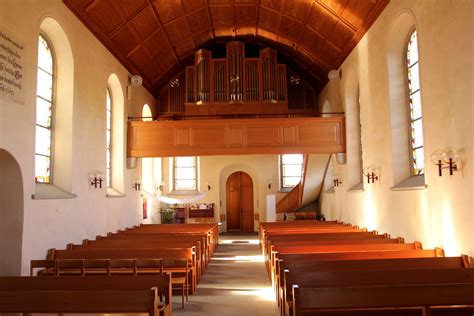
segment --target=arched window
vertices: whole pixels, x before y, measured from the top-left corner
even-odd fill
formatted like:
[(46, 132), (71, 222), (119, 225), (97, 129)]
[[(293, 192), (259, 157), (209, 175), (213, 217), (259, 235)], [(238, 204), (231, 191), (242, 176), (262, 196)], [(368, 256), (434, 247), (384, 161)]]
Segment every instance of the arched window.
[[(155, 158), (147, 158), (143, 157), (141, 160), (142, 164), (142, 187), (145, 192), (153, 192), (154, 185), (153, 182), (153, 177), (154, 173), (153, 166), (153, 159)], [(150, 108), (147, 104), (145, 104), (142, 109), (142, 121), (152, 121), (151, 117), (152, 115)]]
[(409, 110), (410, 126), (410, 131), (409, 135), (410, 137), (411, 151), (412, 175), (424, 175), (424, 154), (423, 143), (422, 120), (422, 115), (420, 91), (418, 53), (417, 34), (415, 29), (410, 35), (408, 41), (406, 52), (407, 73), (408, 83)]
[(112, 101), (111, 94), (109, 88), (107, 88), (106, 93), (106, 178), (107, 188), (111, 188), (112, 172), (112, 116)]
[(280, 156), (281, 180), (281, 190), (290, 189), (294, 187), (301, 181), (303, 164), (303, 154), (284, 154)]
[(54, 101), (55, 73), (55, 64), (53, 48), (50, 41), (44, 34), (40, 34), (38, 42), (38, 56), (37, 79), (36, 106), (36, 123), (35, 156), (35, 181), (38, 183), (44, 183), (48, 184), (52, 183), (52, 169), (53, 125)]

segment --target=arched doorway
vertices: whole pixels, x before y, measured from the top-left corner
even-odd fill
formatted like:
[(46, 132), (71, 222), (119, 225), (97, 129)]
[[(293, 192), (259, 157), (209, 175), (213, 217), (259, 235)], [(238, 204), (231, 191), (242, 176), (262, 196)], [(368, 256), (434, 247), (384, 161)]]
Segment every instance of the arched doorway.
[(229, 176), (226, 183), (227, 205), (227, 231), (231, 231), (254, 232), (254, 226), (253, 191), (253, 182), (250, 176), (246, 173), (239, 171), (240, 172), (235, 172)]
[(0, 149), (0, 205), (3, 205), (0, 209), (0, 275), (7, 276), (21, 276), (22, 237), (23, 233), (23, 190), (22, 177), (19, 165), (13, 157), (7, 151)]

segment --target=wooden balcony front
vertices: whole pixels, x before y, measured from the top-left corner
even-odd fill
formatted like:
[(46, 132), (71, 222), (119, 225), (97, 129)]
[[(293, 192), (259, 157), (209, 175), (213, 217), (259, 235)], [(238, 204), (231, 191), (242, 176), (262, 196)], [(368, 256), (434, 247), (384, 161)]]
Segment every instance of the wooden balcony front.
[(192, 120), (158, 121), (145, 122), (141, 121), (128, 121), (128, 140), (127, 157), (152, 157), (222, 155), (263, 154), (304, 153), (310, 154), (335, 153), (346, 152), (344, 117), (301, 117), (297, 118), (236, 119), (214, 119)]

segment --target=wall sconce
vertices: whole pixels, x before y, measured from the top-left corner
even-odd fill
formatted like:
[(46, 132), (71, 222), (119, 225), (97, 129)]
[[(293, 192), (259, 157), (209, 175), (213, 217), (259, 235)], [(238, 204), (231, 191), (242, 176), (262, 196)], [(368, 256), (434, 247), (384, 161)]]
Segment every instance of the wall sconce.
[(442, 169), (449, 169), (449, 174), (453, 176), (453, 172), (461, 169), (462, 163), (464, 159), (465, 150), (461, 149), (457, 151), (452, 147), (448, 147), (442, 150), (435, 150), (431, 156), (431, 160), (434, 164), (438, 166), (438, 175), (442, 177)]
[(161, 192), (165, 191), (164, 190), (165, 184), (165, 182), (161, 182), (159, 186), (156, 188)]
[(211, 186), (210, 186), (209, 182), (206, 183), (207, 189), (207, 191), (210, 191), (211, 190)]
[(136, 191), (140, 191), (141, 189), (141, 182), (139, 180), (135, 180), (132, 184), (132, 188)]
[(363, 174), (367, 179), (367, 183), (375, 183), (375, 181), (379, 180), (379, 171), (377, 168), (370, 166), (372, 167), (367, 167), (363, 169)]
[(334, 187), (338, 187), (338, 186), (342, 185), (342, 180), (339, 179), (339, 177), (335, 177), (333, 180)]
[(272, 180), (268, 180), (268, 182), (267, 186), (270, 191), (272, 188)]
[(88, 179), (90, 187), (92, 187), (96, 189), (98, 188), (102, 188), (102, 184), (104, 181), (104, 176), (102, 173), (98, 172), (89, 172), (88, 175)]

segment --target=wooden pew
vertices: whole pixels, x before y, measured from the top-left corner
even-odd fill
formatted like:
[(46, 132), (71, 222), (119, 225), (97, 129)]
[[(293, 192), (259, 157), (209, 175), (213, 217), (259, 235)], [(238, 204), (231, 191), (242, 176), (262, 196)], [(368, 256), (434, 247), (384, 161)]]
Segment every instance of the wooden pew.
[(197, 271), (196, 275), (199, 281), (200, 276), (203, 274), (203, 266), (205, 266), (204, 259), (201, 252), (200, 242), (196, 241), (192, 242), (174, 241), (167, 242), (163, 241), (157, 242), (152, 240), (142, 239), (136, 239), (132, 240), (125, 239), (121, 240), (107, 240), (95, 241), (82, 245), (68, 244), (67, 250), (92, 249), (116, 249), (114, 250), (122, 249), (126, 250), (130, 249), (141, 250), (156, 249), (179, 248), (194, 248), (196, 252), (196, 263)]
[[(270, 276), (274, 278), (272, 283), (275, 288), (277, 295), (277, 299), (281, 299), (280, 294), (280, 288), (283, 284), (282, 276), (285, 269), (293, 269), (296, 267), (309, 266), (313, 266), (315, 267), (325, 261), (331, 261), (329, 262), (340, 261), (343, 265), (345, 262), (363, 260), (367, 263), (368, 261), (376, 259), (384, 259), (389, 260), (397, 258), (427, 258), (444, 257), (444, 250), (437, 248), (432, 250), (415, 250), (393, 251), (382, 251), (352, 252), (328, 253), (306, 254), (297, 254), (285, 255), (276, 262), (275, 275)], [(367, 265), (368, 268), (371, 265)]]
[(277, 263), (279, 259), (288, 258), (299, 254), (301, 255), (312, 254), (335, 253), (351, 253), (376, 252), (382, 254), (386, 252), (417, 250), (422, 250), (421, 243), (417, 242), (412, 243), (400, 244), (362, 244), (344, 245), (322, 246), (302, 246), (274, 247), (269, 263), (270, 273), (272, 273), (272, 280), (276, 280), (276, 274), (278, 270)]
[[(118, 239), (122, 240), (127, 239), (127, 240), (136, 239), (147, 239), (159, 241), (162, 240), (182, 240), (180, 241), (198, 240), (201, 242), (203, 250), (207, 260), (212, 256), (216, 246), (211, 241), (211, 236), (206, 233), (192, 233), (170, 232), (161, 232), (139, 231), (128, 231), (121, 233), (110, 233), (105, 236), (96, 236), (96, 241), (113, 239), (114, 240)], [(88, 240), (84, 240), (83, 243), (88, 243)]]
[(348, 224), (344, 224), (335, 222), (304, 221), (303, 221), (296, 224), (292, 224), (296, 222), (287, 223), (283, 225), (273, 225), (274, 223), (261, 223), (259, 226), (259, 238), (260, 244), (264, 243), (265, 238), (269, 235), (273, 235), (277, 234), (284, 235), (293, 234), (297, 233), (304, 234), (304, 233), (311, 234), (318, 230), (328, 230), (325, 232), (330, 232), (330, 230), (338, 229), (342, 231), (344, 230), (355, 231), (365, 231), (367, 230), (362, 230), (357, 226), (353, 226)]
[(197, 280), (196, 276), (197, 272), (195, 254), (192, 248), (167, 248), (145, 249), (88, 249), (66, 250), (57, 250), (53, 248), (48, 251), (47, 260), (64, 259), (143, 259), (159, 259), (163, 258), (178, 259), (188, 259), (189, 265), (189, 281), (191, 294), (193, 294), (196, 288), (196, 284)]
[(300, 288), (296, 285), (293, 286), (293, 316), (314, 315), (373, 315), (369, 312), (378, 312), (378, 315), (407, 315), (406, 309), (419, 311), (419, 315), (436, 315), (437, 310), (446, 311), (446, 315), (467, 315), (471, 316), (474, 312), (474, 283), (443, 283), (439, 284), (426, 284), (387, 286), (360, 286), (316, 288)]
[(349, 270), (354, 272), (356, 271), (379, 270), (426, 269), (449, 269), (474, 268), (474, 264), (471, 257), (465, 255), (457, 257), (438, 257), (414, 258), (371, 259), (349, 260), (316, 260), (280, 261), (280, 265), (278, 274), (279, 276), (278, 282), (280, 291), (278, 297), (281, 301), (286, 295), (282, 292), (290, 289), (285, 285), (289, 284), (285, 281), (286, 275), (285, 271), (290, 271), (293, 273), (309, 273), (317, 271), (345, 271)]
[(144, 240), (152, 242), (161, 243), (169, 243), (171, 244), (183, 242), (194, 242), (200, 245), (201, 253), (207, 263), (209, 260), (209, 254), (213, 252), (209, 248), (210, 246), (207, 240), (207, 235), (203, 234), (192, 234), (186, 235), (169, 233), (144, 233), (142, 234), (113, 234), (109, 236), (97, 236), (95, 240), (91, 240), (85, 239), (82, 243), (83, 245), (90, 244), (94, 244), (98, 243), (102, 241), (121, 240), (137, 240), (142, 241)]
[(319, 233), (311, 234), (302, 234), (298, 233), (294, 234), (270, 234), (266, 236), (263, 245), (263, 249), (269, 249), (274, 242), (293, 241), (314, 241), (337, 240), (345, 240), (368, 239), (388, 239), (391, 237), (387, 234), (378, 234), (375, 230), (370, 232), (341, 232), (318, 234)]
[[(357, 245), (380, 244), (401, 244), (404, 242), (402, 238), (391, 239), (381, 238), (370, 238), (365, 239), (353, 239), (331, 240), (309, 240), (287, 241), (277, 241), (269, 243), (270, 247), (268, 251), (265, 255), (265, 260), (270, 260), (272, 253), (275, 249), (279, 249), (283, 247), (310, 246), (325, 246), (348, 245)], [(373, 235), (376, 236), (382, 236), (380, 235)]]
[(351, 286), (392, 286), (441, 283), (474, 283), (474, 268), (462, 268), (440, 269), (435, 269), (394, 270), (380, 270), (352, 271), (348, 270), (340, 271), (328, 270), (324, 271), (302, 272), (285, 271), (285, 276), (284, 293), (281, 306), (284, 308), (283, 315), (292, 315), (292, 291), (293, 285), (297, 284), (299, 289), (304, 288), (346, 287)]
[(206, 233), (209, 237), (210, 244), (212, 249), (216, 248), (218, 244), (218, 227), (216, 223), (209, 223), (207, 224), (147, 224), (142, 224), (131, 229), (121, 232), (124, 233), (129, 233), (131, 234), (147, 232), (152, 232), (179, 233), (183, 234), (196, 233)]
[[(151, 316), (166, 315), (171, 315), (171, 284), (169, 275), (142, 277), (127, 277), (123, 276), (115, 277), (105, 277), (57, 278), (22, 277), (0, 277), (0, 312), (5, 313), (135, 313), (147, 313)], [(164, 303), (158, 303), (160, 295), (164, 297)]]
[(166, 225), (156, 225), (150, 224), (146, 226), (140, 226), (125, 230), (120, 230), (116, 233), (111, 233), (107, 234), (107, 237), (97, 236), (97, 239), (103, 239), (108, 237), (117, 236), (139, 235), (146, 234), (150, 235), (151, 234), (161, 235), (163, 237), (173, 235), (173, 237), (185, 237), (196, 236), (203, 237), (207, 240), (205, 243), (209, 250), (209, 256), (212, 256), (218, 242), (217, 231), (214, 232), (214, 227), (207, 225), (203, 227), (198, 227), (196, 228), (194, 224)]

